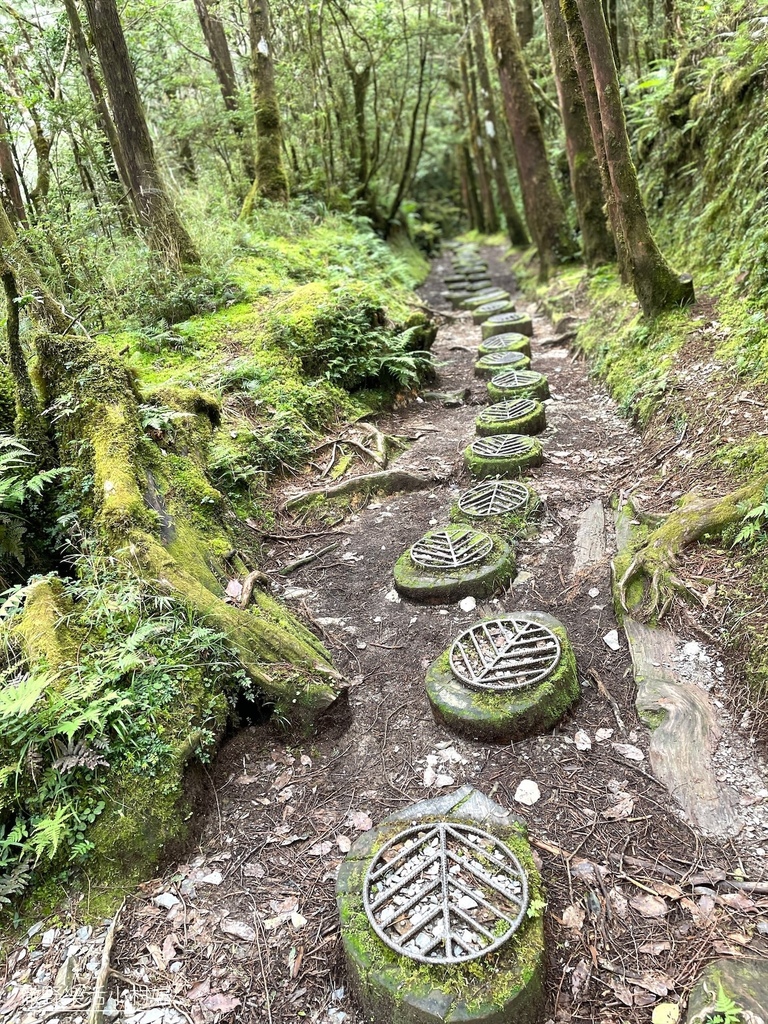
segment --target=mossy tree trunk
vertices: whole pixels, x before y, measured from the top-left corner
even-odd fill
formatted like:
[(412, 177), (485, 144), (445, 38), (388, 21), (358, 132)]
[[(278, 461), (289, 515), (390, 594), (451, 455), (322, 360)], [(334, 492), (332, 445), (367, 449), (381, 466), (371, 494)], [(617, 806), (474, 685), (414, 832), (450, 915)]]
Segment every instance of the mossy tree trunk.
[(496, 109), (486, 57), (482, 17), (476, 0), (469, 0), (469, 12), (472, 34), (472, 45), (479, 89), (479, 116), (490, 153), (490, 161), (496, 184), (498, 198), (511, 244), (523, 246), (529, 243), (527, 231), (509, 187), (504, 157), (502, 153)]
[(627, 265), (634, 290), (645, 314), (651, 317), (669, 309), (691, 303), (694, 299), (693, 286), (690, 278), (680, 276), (672, 270), (657, 245), (651, 231), (631, 154), (617, 72), (608, 31), (600, 0), (576, 0), (596, 90), (609, 175), (626, 250)]
[(134, 71), (116, 5), (115, 0), (84, 0), (94, 44), (109, 98), (120, 143), (125, 170), (130, 186), (130, 197), (149, 246), (174, 266), (199, 264), (199, 255), (175, 208), (161, 175), (145, 116)]
[(282, 202), (288, 199), (288, 184), (282, 157), (283, 139), (272, 54), (270, 12), (268, 0), (249, 0), (248, 5), (254, 106), (256, 129), (256, 175), (243, 207), (242, 215), (248, 217), (259, 199)]
[(515, 0), (515, 23), (521, 46), (525, 47), (533, 39), (534, 31), (534, 17), (532, 0)]
[(506, 114), (514, 145), (527, 222), (538, 251), (542, 278), (546, 277), (550, 268), (575, 258), (577, 250), (567, 219), (563, 203), (555, 185), (548, 161), (542, 126), (508, 0), (482, 0), (484, 13), (489, 32), (492, 49), (500, 78)]
[(570, 177), (581, 234), (583, 256), (587, 265), (591, 267), (614, 261), (616, 255), (614, 241), (607, 224), (601, 175), (593, 143), (584, 100), (565, 25), (558, 0), (542, 0), (555, 81), (564, 130)]
[(459, 67), (467, 119), (469, 146), (475, 168), (479, 198), (482, 207), (485, 230), (489, 233), (495, 233), (499, 228), (498, 216), (492, 190), (490, 169), (486, 154), (485, 137), (480, 125), (477, 83), (473, 65), (473, 57), (469, 27), (469, 14), (466, 0), (462, 0), (462, 10), (465, 24), (459, 26), (464, 30), (465, 44), (459, 59)]
[(2, 187), (0, 191), (0, 200), (17, 223), (23, 226), (27, 224), (26, 211), (14, 162), (10, 133), (2, 109), (0, 109), (0, 180)]

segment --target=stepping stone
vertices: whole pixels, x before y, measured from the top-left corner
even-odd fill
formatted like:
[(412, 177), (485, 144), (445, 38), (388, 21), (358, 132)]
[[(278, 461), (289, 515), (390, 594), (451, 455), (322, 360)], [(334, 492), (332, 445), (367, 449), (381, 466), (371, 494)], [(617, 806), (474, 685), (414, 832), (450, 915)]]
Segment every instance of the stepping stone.
[(468, 281), (482, 279), (488, 276), (488, 270), (487, 265), (483, 265), (474, 270), (467, 271), (466, 274)]
[(401, 595), (423, 602), (454, 602), (468, 596), (479, 598), (488, 596), (507, 583), (515, 574), (515, 560), (511, 546), (504, 539), (458, 524), (428, 532), (398, 559), (394, 567), (395, 587)]
[(465, 289), (463, 290), (451, 290), (440, 293), (443, 300), (449, 302), (454, 309), (458, 308), (464, 300), (471, 297), (473, 293), (470, 292)]
[(466, 283), (466, 276), (462, 274), (452, 274), (444, 277), (443, 279), (443, 283), (448, 286), (455, 285), (462, 285)]
[(563, 624), (548, 614), (536, 611), (517, 611), (508, 615), (480, 621), (461, 634), (449, 649), (432, 663), (426, 673), (426, 690), (435, 720), (454, 731), (482, 742), (490, 741), (505, 744), (548, 730), (563, 717), (580, 695), (576, 660)]
[(478, 349), (478, 354), (482, 356), (499, 351), (519, 351), (531, 358), (531, 347), (530, 340), (527, 336), (513, 332), (505, 332), (491, 337), (483, 341)]
[(484, 436), (503, 434), (534, 435), (544, 430), (546, 425), (546, 413), (544, 405), (536, 400), (523, 398), (524, 399), (507, 399), (487, 407), (480, 413), (475, 422), (477, 435)]
[(522, 482), (499, 479), (481, 480), (461, 495), (451, 508), (450, 517), (453, 522), (467, 522), (483, 525), (485, 529), (500, 530), (504, 532), (517, 531), (522, 528), (528, 516), (539, 510), (540, 500), (533, 490)]
[(348, 978), (353, 995), (367, 1020), (400, 1024), (495, 1024), (513, 1020), (518, 1024), (538, 1024), (544, 1017), (545, 944), (541, 907), (545, 896), (522, 822), (478, 791), (466, 785), (454, 792), (404, 807), (358, 838), (343, 861), (337, 877), (336, 894)]
[(499, 373), (492, 377), (487, 386), (489, 396), (496, 402), (509, 398), (528, 397), (544, 401), (550, 395), (547, 378), (538, 372), (530, 370), (508, 370)]
[(508, 300), (498, 300), (482, 304), (474, 310), (472, 319), (475, 325), (479, 325), (483, 323), (493, 316), (504, 313), (514, 312), (515, 308), (515, 304)]
[(501, 351), (487, 354), (481, 357), (474, 365), (474, 375), (483, 378), (491, 378), (505, 369), (511, 369), (524, 370), (530, 367), (530, 358), (521, 351)]
[(492, 283), (489, 277), (477, 280), (467, 281), (466, 287), (466, 291), (472, 294), (479, 293), (492, 287)]
[(525, 314), (514, 312), (502, 312), (491, 317), (482, 324), (482, 337), (484, 341), (495, 335), (510, 332), (519, 333), (530, 337), (534, 334), (531, 317)]
[(462, 304), (463, 309), (473, 310), (489, 302), (491, 302), (510, 299), (509, 293), (499, 288), (491, 288), (472, 295), (469, 299), (464, 300)]
[(506, 478), (520, 475), (527, 468), (540, 465), (543, 461), (543, 450), (540, 442), (531, 436), (515, 434), (494, 434), (479, 437), (466, 448), (464, 454), (466, 466), (475, 477), (482, 478), (501, 476)]
[[(710, 1021), (731, 1021), (735, 1024), (756, 1024), (760, 1021), (768, 1021), (768, 964), (766, 960), (748, 956), (743, 958), (723, 957), (707, 965), (702, 975), (691, 991), (688, 1001), (687, 1024), (703, 1024)], [(732, 1001), (737, 1009), (727, 1016), (724, 1010), (724, 1000)]]

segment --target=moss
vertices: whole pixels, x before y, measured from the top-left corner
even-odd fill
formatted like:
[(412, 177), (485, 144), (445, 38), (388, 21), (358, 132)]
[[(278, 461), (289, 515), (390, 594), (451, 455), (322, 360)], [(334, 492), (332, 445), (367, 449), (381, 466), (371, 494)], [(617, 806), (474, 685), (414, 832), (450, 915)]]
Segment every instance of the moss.
[(476, 433), (480, 436), (486, 436), (496, 434), (508, 434), (533, 435), (542, 432), (546, 426), (546, 413), (544, 404), (537, 402), (534, 409), (521, 417), (500, 420), (496, 419), (485, 419), (485, 412), (495, 410), (496, 406), (491, 406), (475, 420)]
[(468, 310), (473, 311), (491, 302), (502, 301), (509, 301), (510, 297), (509, 293), (500, 288), (492, 288), (485, 292), (472, 295), (461, 303), (461, 308)]
[(518, 370), (528, 370), (532, 360), (521, 352), (513, 350), (502, 354), (513, 357), (500, 364), (495, 358), (499, 353), (492, 353), (492, 357), (487, 355), (478, 360), (474, 365), (473, 371), (475, 376), (488, 379), (505, 370), (511, 369)]
[[(487, 389), (489, 396), (495, 403), (505, 399), (522, 398), (532, 398), (542, 401), (549, 398), (549, 387), (547, 378), (543, 375), (536, 373), (536, 379), (528, 383), (523, 383), (510, 386), (503, 386), (493, 378), (488, 382)], [(527, 371), (533, 373), (536, 371)]]
[(466, 596), (483, 597), (488, 596), (507, 583), (516, 571), (513, 551), (507, 541), (492, 534), (493, 548), (482, 562), (449, 570), (428, 570), (415, 564), (411, 558), (410, 551), (406, 551), (397, 561), (394, 567), (395, 586), (399, 593), (414, 600), (428, 602), (451, 602), (459, 600)]
[(16, 392), (13, 377), (8, 367), (4, 362), (0, 362), (0, 432), (13, 433), (16, 415)]
[(533, 329), (531, 317), (525, 314), (516, 314), (511, 312), (492, 316), (482, 324), (481, 331), (483, 341), (498, 334), (507, 333), (519, 333), (530, 337), (533, 333)]
[(467, 523), (488, 532), (497, 534), (508, 541), (514, 541), (531, 533), (533, 529), (533, 521), (541, 512), (543, 506), (538, 496), (529, 488), (530, 498), (525, 508), (519, 511), (495, 516), (472, 516), (461, 509), (457, 501), (452, 504), (449, 513), (450, 521), (454, 523)]
[(539, 440), (523, 435), (530, 443), (525, 452), (505, 457), (487, 457), (476, 454), (471, 445), (466, 448), (464, 454), (465, 463), (472, 475), (480, 479), (492, 477), (510, 478), (520, 476), (526, 468), (542, 465), (543, 459), (543, 450)]
[(516, 308), (514, 302), (504, 299), (487, 302), (475, 308), (472, 316), (473, 324), (480, 325), (486, 322), (489, 318), (503, 314), (515, 312)]
[(44, 661), (53, 671), (63, 663), (71, 660), (77, 649), (77, 639), (64, 624), (72, 608), (64, 594), (62, 581), (55, 578), (43, 578), (29, 587), (22, 614), (17, 623), (13, 625), (13, 632), (22, 640), (28, 660), (32, 662)]
[(505, 332), (493, 336), (493, 344), (489, 338), (479, 346), (478, 353), (481, 357), (491, 352), (506, 351), (519, 351), (531, 358), (531, 344), (530, 340), (527, 336), (513, 332)]

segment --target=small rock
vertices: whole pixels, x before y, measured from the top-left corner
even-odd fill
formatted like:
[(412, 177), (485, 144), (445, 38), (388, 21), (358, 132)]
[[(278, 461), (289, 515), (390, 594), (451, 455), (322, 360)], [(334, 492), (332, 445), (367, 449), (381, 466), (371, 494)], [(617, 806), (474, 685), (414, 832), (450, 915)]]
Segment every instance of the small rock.
[(539, 787), (535, 781), (527, 779), (523, 779), (519, 784), (514, 795), (515, 801), (526, 806), (531, 806), (539, 801), (541, 794)]
[(180, 900), (173, 894), (169, 892), (165, 892), (153, 898), (153, 903), (162, 908), (169, 910), (180, 904)]
[(397, 591), (393, 588), (387, 592), (385, 596), (385, 600), (391, 603), (400, 603), (401, 599)]
[(119, 1013), (118, 1007), (114, 997), (109, 996), (104, 1004), (102, 1012), (104, 1017), (111, 1020), (117, 1017)]
[(310, 596), (312, 592), (306, 588), (296, 587), (286, 587), (283, 592), (282, 597), (286, 600), (299, 600)]
[(92, 928), (89, 924), (81, 927), (77, 929), (76, 936), (78, 940), (82, 942), (86, 942), (90, 937), (92, 933)]
[(57, 928), (51, 928), (44, 932), (41, 939), (41, 943), (44, 948), (50, 948), (53, 944), (57, 935)]
[(469, 596), (460, 601), (459, 604), (460, 609), (464, 612), (471, 612), (475, 610), (477, 603), (475, 597)]
[(578, 730), (574, 736), (574, 743), (577, 749), (581, 751), (586, 751), (591, 749), (592, 743), (588, 734), (582, 730)]
[(74, 956), (67, 956), (57, 972), (54, 982), (54, 989), (60, 995), (68, 992), (72, 985), (76, 964)]
[(645, 757), (644, 753), (637, 747), (631, 744), (619, 743), (615, 742), (611, 744), (613, 749), (628, 759), (636, 761), (644, 761)]
[(226, 918), (219, 923), (219, 929), (225, 934), (242, 940), (246, 942), (254, 942), (256, 938), (256, 934), (253, 928), (246, 923), (235, 919)]
[(588, 593), (589, 597), (594, 598), (598, 597), (600, 593), (599, 589), (595, 587), (589, 589)]
[(618, 651), (620, 647), (619, 639), (617, 630), (610, 630), (603, 638), (605, 645), (613, 651)]
[(471, 910), (477, 908), (478, 905), (476, 901), (467, 895), (462, 895), (458, 901), (458, 907), (463, 910)]
[(223, 876), (221, 872), (217, 871), (213, 871), (200, 879), (201, 883), (217, 886), (221, 884), (223, 880)]
[(454, 785), (454, 778), (447, 774), (438, 774), (434, 782), (435, 787), (442, 788), (448, 787)]
[(595, 741), (599, 743), (608, 740), (613, 735), (614, 731), (612, 728), (601, 728), (596, 730), (595, 737)]
[(519, 586), (523, 585), (533, 578), (533, 574), (527, 571), (523, 571), (518, 573), (514, 580), (512, 582), (512, 586)]

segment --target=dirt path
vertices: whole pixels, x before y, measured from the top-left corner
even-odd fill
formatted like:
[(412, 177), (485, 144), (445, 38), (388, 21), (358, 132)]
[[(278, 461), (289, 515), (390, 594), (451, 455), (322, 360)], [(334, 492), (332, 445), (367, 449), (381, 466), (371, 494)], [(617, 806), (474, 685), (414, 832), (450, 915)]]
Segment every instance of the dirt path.
[[(442, 391), (471, 387), (466, 405), (449, 409), (436, 402), (414, 403), (378, 423), (386, 432), (417, 438), (398, 461), (398, 467), (437, 471), (449, 481), (429, 491), (375, 500), (333, 532), (341, 547), (290, 577), (283, 596), (318, 623), (341, 668), (353, 681), (348, 712), (304, 744), (284, 744), (273, 729), (248, 726), (231, 737), (210, 769), (210, 812), (195, 852), (129, 898), (116, 942), (111, 990), (117, 1019), (143, 1024), (235, 1019), (246, 1024), (301, 1022), (363, 1024), (345, 993), (334, 894), (335, 873), (352, 838), (391, 811), (439, 791), (424, 784), (426, 769), (448, 788), (469, 782), (526, 820), (548, 891), (549, 1014), (559, 1020), (648, 1021), (652, 1004), (681, 998), (707, 958), (732, 948), (767, 956), (765, 936), (756, 925), (767, 901), (718, 883), (739, 864), (734, 850), (709, 845), (685, 822), (649, 769), (647, 731), (637, 722), (630, 664), (623, 635), (615, 652), (602, 639), (617, 627), (610, 596), (611, 527), (606, 525), (603, 552), (595, 531), (588, 532), (593, 558), (573, 576), (575, 538), (608, 507), (615, 479), (638, 461), (640, 440), (566, 348), (542, 344), (552, 327), (534, 315), (534, 368), (548, 375), (552, 394), (543, 441), (547, 461), (529, 477), (546, 506), (537, 534), (518, 548), (518, 578), (508, 591), (464, 614), (457, 607), (421, 606), (396, 599), (391, 570), (397, 557), (430, 526), (446, 523), (449, 505), (470, 482), (462, 461), (486, 387), (471, 374), (480, 333), (466, 314), (443, 322), (435, 347)], [(518, 609), (547, 610), (565, 623), (577, 655), (584, 696), (554, 732), (506, 747), (489, 747), (454, 737), (433, 722), (424, 692), (424, 668), (478, 617)], [(274, 544), (266, 569), (274, 570), (331, 538)], [(515, 789), (525, 778), (536, 780), (543, 795), (532, 808), (514, 804)], [(440, 278), (449, 265), (446, 257), (437, 262), (423, 295), (439, 309)], [(510, 271), (489, 251), (493, 283), (511, 287)]]

